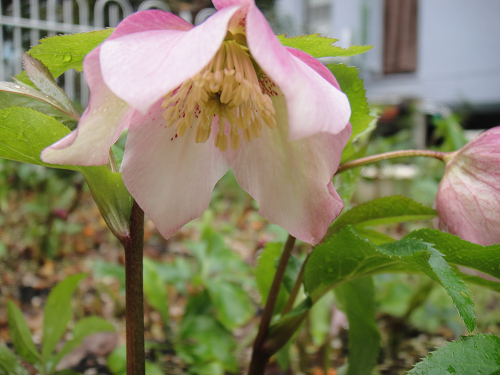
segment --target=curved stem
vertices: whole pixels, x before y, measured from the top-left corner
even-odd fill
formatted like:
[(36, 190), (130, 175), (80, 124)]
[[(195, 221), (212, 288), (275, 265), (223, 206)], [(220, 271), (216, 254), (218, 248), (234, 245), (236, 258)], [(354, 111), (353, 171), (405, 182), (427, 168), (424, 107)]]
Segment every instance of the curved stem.
[(144, 232), (144, 212), (134, 200), (132, 208), (130, 228), (130, 236), (122, 240), (125, 251), (126, 291), (126, 340), (127, 362), (127, 374), (136, 375), (145, 375), (145, 369), (144, 330), (143, 274), (143, 254)]
[(403, 157), (416, 157), (418, 156), (435, 158), (443, 161), (448, 153), (436, 151), (428, 150), (402, 150), (400, 151), (395, 151), (366, 157), (342, 164), (337, 170), (336, 174), (341, 173), (347, 170), (384, 160)]
[(298, 275), (288, 299), (282, 312), (281, 315), (282, 316), (286, 315), (294, 307), (295, 301), (302, 285), (304, 270), (305, 270), (305, 266), (309, 257), (311, 253), (311, 251), (307, 256), (302, 265)]
[(282, 282), (288, 263), (292, 251), (295, 243), (295, 237), (289, 235), (280, 258), (267, 299), (264, 309), (256, 338), (254, 342), (252, 357), (249, 369), (249, 375), (262, 375), (270, 356), (270, 354), (265, 351), (263, 346), (267, 335), (269, 326), (273, 315), (275, 306)]

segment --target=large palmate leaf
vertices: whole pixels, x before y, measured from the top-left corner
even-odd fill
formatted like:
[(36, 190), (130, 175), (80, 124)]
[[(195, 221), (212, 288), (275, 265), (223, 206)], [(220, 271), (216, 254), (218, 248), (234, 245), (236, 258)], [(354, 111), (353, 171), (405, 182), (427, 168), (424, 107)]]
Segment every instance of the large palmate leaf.
[(84, 175), (98, 207), (104, 219), (112, 231), (119, 236), (126, 236), (128, 232), (131, 207), (131, 198), (123, 183), (121, 174), (112, 172), (105, 166), (87, 167), (68, 165), (58, 165), (48, 164), (41, 161), (40, 156), (42, 150), (65, 136), (69, 133), (69, 129), (53, 118), (31, 109), (19, 107), (10, 107), (0, 111), (0, 157), (17, 161), (50, 167), (79, 171)]
[(464, 374), (479, 374), (496, 375), (500, 374), (500, 338), (493, 335), (478, 334), (473, 336), (463, 337), (461, 340), (449, 343), (445, 346), (439, 348), (430, 355), (416, 365), (412, 370), (407, 373), (410, 375), (429, 375)]
[(325, 57), (344, 57), (356, 55), (364, 53), (373, 48), (372, 46), (351, 46), (346, 49), (332, 45), (339, 40), (321, 36), (319, 34), (311, 34), (309, 35), (303, 35), (287, 38), (286, 35), (278, 35), (277, 37), (284, 46), (295, 48), (303, 51), (316, 58)]

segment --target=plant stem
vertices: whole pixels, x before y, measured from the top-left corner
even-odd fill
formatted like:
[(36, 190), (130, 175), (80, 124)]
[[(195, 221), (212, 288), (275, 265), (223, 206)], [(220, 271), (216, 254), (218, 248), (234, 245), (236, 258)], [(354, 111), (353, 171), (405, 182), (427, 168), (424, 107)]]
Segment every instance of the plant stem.
[(126, 293), (126, 341), (127, 363), (127, 374), (134, 375), (145, 375), (144, 327), (143, 277), (143, 254), (144, 232), (144, 212), (134, 200), (131, 213), (130, 236), (122, 240), (125, 251)]
[(402, 150), (400, 151), (395, 151), (372, 156), (366, 157), (342, 164), (338, 169), (336, 173), (337, 174), (341, 173), (347, 170), (355, 168), (369, 164), (380, 161), (394, 158), (407, 157), (416, 157), (418, 156), (435, 158), (444, 161), (445, 156), (449, 153), (429, 150)]
[(268, 331), (269, 326), (273, 315), (275, 306), (282, 282), (288, 263), (292, 251), (295, 243), (295, 237), (289, 235), (280, 258), (273, 280), (264, 309), (256, 338), (254, 342), (252, 357), (249, 369), (249, 375), (262, 375), (269, 359), (271, 354), (266, 352), (263, 347)]
[(310, 253), (309, 253), (303, 263), (300, 270), (296, 280), (294, 284), (289, 297), (281, 314), (281, 316), (283, 316), (287, 314), (293, 307), (299, 291), (300, 291), (300, 287), (302, 286), (303, 276), (305, 268), (305, 266), (309, 257)]

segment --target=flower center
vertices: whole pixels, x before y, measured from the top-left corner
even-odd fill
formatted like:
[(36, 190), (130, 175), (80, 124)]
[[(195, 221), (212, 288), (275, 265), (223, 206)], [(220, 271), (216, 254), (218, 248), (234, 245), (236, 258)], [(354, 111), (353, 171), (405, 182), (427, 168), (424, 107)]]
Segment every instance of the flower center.
[(264, 123), (272, 130), (276, 125), (274, 117), (275, 111), (270, 97), (262, 92), (252, 60), (242, 34), (237, 34), (233, 37), (228, 31), (228, 36), (213, 59), (203, 70), (174, 90), (166, 95), (162, 107), (166, 109), (163, 115), (167, 127), (175, 126), (178, 135), (182, 137), (187, 129), (195, 127), (195, 143), (205, 143), (210, 137), (213, 119), (216, 115), (219, 120), (219, 131), (215, 138), (215, 145), (221, 151), (227, 151), (228, 139), (226, 133), (226, 120), (230, 127), (229, 136), (229, 143), (232, 149), (237, 150), (241, 143), (240, 131), (247, 142), (259, 137)]

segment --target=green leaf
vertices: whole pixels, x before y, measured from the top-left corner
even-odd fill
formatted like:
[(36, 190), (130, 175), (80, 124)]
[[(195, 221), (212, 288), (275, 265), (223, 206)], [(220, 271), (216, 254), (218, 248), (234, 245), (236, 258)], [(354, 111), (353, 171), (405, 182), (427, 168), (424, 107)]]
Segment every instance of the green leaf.
[(4, 344), (0, 344), (0, 375), (29, 375), (28, 371), (23, 367), (18, 359), (10, 349)]
[(113, 324), (102, 318), (97, 316), (89, 316), (78, 321), (75, 325), (72, 331), (73, 338), (65, 343), (59, 352), (55, 356), (50, 359), (49, 373), (55, 370), (55, 368), (62, 358), (76, 348), (80, 346), (86, 337), (99, 332), (112, 332), (115, 330)]
[(154, 262), (148, 258), (144, 258), (144, 294), (147, 302), (150, 305), (160, 313), (164, 323), (167, 323), (169, 319), (168, 302), (168, 298), (165, 284), (163, 282), (159, 276)]
[(41, 61), (44, 65), (48, 67), (52, 75), (56, 78), (67, 70), (72, 69), (80, 71), (84, 70), (82, 66), (84, 57), (92, 50), (102, 43), (105, 39), (109, 37), (113, 29), (107, 29), (92, 32), (55, 36), (42, 39), (39, 44), (31, 48), (28, 52), (29, 55)]
[(484, 246), (476, 244), (463, 240), (456, 236), (442, 232), (438, 230), (422, 229), (410, 233), (403, 238), (415, 238), (433, 244), (433, 247), (441, 253), (446, 256), (446, 262), (475, 269), (500, 279), (500, 245)]
[(439, 348), (430, 355), (416, 365), (412, 370), (407, 373), (410, 375), (432, 375), (461, 374), (483, 374), (496, 375), (500, 373), (500, 338), (493, 335), (477, 334), (478, 335), (463, 337), (461, 340), (449, 343), (445, 346)]
[(378, 246), (357, 234), (352, 227), (348, 226), (317, 247), (309, 258), (304, 271), (304, 283), (306, 290), (314, 301), (316, 300), (328, 290), (344, 282), (368, 275), (398, 271), (411, 272), (422, 272), (443, 286), (452, 299), (467, 328), (472, 331), (475, 323), (475, 317), (470, 293), (465, 285), (444, 260), (440, 252), (428, 243), (415, 239), (404, 238), (399, 241)]
[(79, 282), (87, 275), (82, 273), (67, 277), (53, 288), (48, 296), (46, 305), (44, 311), (43, 334), (42, 351), (42, 357), (47, 361), (57, 345), (57, 344), (66, 330), (67, 326), (73, 315), (72, 309), (71, 298)]
[(246, 291), (239, 286), (233, 284), (219, 278), (207, 280), (206, 286), (217, 312), (217, 319), (230, 331), (246, 323), (254, 314), (254, 309)]
[(114, 349), (108, 357), (106, 363), (110, 371), (115, 374), (119, 375), (126, 374), (126, 345), (120, 345)]
[[(262, 298), (261, 305), (265, 305), (276, 270), (276, 263), (279, 259), (283, 248), (283, 244), (279, 242), (274, 243), (267, 243), (261, 253), (257, 261), (257, 266), (255, 271), (257, 286)], [(288, 298), (288, 294), (284, 286), (282, 284), (275, 306), (275, 313), (280, 312), (284, 307)]]
[(38, 365), (42, 363), (40, 354), (36, 348), (31, 337), (31, 333), (23, 316), (22, 313), (16, 305), (12, 301), (8, 301), (7, 308), (7, 315), (11, 339), (19, 356), (31, 364)]
[(17, 161), (50, 167), (80, 171), (85, 177), (95, 201), (102, 215), (108, 226), (118, 238), (122, 238), (128, 235), (129, 221), (132, 203), (130, 195), (124, 185), (120, 174), (111, 172), (106, 166), (92, 167), (87, 167), (68, 165), (58, 165), (43, 163), (40, 158), (41, 151), (68, 134), (69, 130), (59, 122), (51, 117), (27, 108), (11, 107), (0, 111), (0, 157)]
[(347, 375), (371, 375), (376, 364), (380, 349), (380, 334), (375, 319), (376, 306), (375, 297), (375, 289), (372, 277), (366, 277), (344, 283), (335, 288), (336, 297), (340, 301), (347, 316), (349, 324), (349, 349), (348, 368)]
[(23, 52), (23, 63), (26, 73), (31, 81), (33, 83), (40, 89), (42, 94), (59, 104), (58, 107), (75, 117), (80, 117), (78, 112), (69, 98), (62, 88), (59, 87), (47, 67), (43, 63)]
[(282, 45), (298, 49), (303, 51), (316, 58), (323, 57), (343, 57), (352, 56), (364, 53), (373, 48), (372, 46), (351, 46), (346, 49), (331, 45), (339, 40), (320, 36), (320, 34), (310, 34), (287, 38), (286, 35), (279, 35), (277, 36)]
[(342, 163), (347, 160), (356, 152), (353, 146), (353, 142), (357, 136), (364, 132), (369, 126), (374, 119), (370, 114), (362, 79), (359, 78), (358, 73), (358, 69), (354, 67), (349, 67), (342, 64), (329, 64), (327, 66), (334, 75), (338, 82), (342, 91), (347, 95), (351, 108), (352, 115), (351, 113), (350, 121), (353, 130), (351, 137), (342, 154)]
[(432, 218), (438, 215), (435, 210), (412, 200), (412, 199), (400, 196), (390, 196), (373, 200), (355, 207), (339, 217), (333, 224), (329, 231), (331, 233), (336, 233), (341, 229), (348, 225), (365, 226), (369, 226), (402, 222), (412, 220), (424, 220)]
[(5, 82), (0, 82), (0, 109), (4, 109), (12, 107), (12, 106), (19, 107), (29, 108), (53, 117), (64, 124), (70, 127), (75, 127), (79, 119), (79, 116), (66, 111), (59, 103), (50, 97), (48, 97), (37, 90), (20, 82), (19, 83)]

